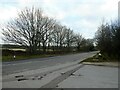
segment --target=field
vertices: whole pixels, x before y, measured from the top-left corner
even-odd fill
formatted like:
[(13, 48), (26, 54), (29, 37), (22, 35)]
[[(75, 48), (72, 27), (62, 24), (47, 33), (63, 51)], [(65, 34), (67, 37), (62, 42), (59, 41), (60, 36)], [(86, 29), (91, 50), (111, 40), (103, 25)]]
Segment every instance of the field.
[[(36, 58), (50, 57), (60, 55), (73, 54), (78, 52), (66, 52), (68, 53), (64, 52), (54, 52), (50, 50), (45, 53), (40, 52), (42, 53), (33, 54), (29, 54), (28, 51), (27, 53), (25, 49), (20, 49), (14, 48), (12, 49), (2, 49), (2, 53), (1, 57), (2, 55), (2, 60), (0, 61), (4, 62), (9, 61), (22, 60)], [(14, 57), (15, 55), (15, 59)]]

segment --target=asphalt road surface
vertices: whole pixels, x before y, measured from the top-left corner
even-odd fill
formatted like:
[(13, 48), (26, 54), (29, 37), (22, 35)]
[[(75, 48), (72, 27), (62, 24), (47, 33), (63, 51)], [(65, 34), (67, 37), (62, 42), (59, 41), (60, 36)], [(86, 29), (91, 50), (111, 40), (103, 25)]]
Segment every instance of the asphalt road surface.
[(16, 73), (20, 72), (25, 71), (31, 70), (38, 69), (46, 67), (53, 66), (58, 64), (62, 64), (78, 61), (78, 60), (80, 61), (84, 60), (84, 59), (94, 55), (98, 52), (88, 52), (86, 53), (82, 53), (74, 54), (59, 56), (52, 57), (42, 58), (33, 59), (25, 60), (18, 61), (6, 62), (2, 63), (2, 74), (5, 75)]

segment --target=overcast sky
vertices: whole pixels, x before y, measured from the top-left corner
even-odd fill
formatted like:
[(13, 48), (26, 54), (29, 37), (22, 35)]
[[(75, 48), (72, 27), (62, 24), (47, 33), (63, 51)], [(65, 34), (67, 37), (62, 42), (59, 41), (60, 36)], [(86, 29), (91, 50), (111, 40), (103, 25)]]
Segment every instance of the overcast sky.
[[(74, 30), (75, 33), (80, 33), (86, 38), (93, 38), (98, 26), (99, 26), (103, 18), (107, 21), (109, 21), (117, 18), (118, 16), (118, 1), (120, 0), (0, 0), (0, 28), (3, 28), (8, 21), (13, 18), (16, 17), (18, 12), (26, 7), (32, 7), (32, 6), (36, 7), (40, 7), (43, 11), (44, 13), (50, 17), (52, 17), (56, 19), (63, 25), (65, 25), (70, 28)], [(0, 35), (1, 37), (1, 32)], [(1, 43), (1, 39), (0, 41)]]

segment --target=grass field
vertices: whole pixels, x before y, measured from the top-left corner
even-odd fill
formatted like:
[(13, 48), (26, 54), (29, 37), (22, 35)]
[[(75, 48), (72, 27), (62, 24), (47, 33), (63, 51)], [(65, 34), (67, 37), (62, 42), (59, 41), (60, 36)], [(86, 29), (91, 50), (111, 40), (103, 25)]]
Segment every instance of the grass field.
[[(14, 61), (18, 60), (16, 61), (21, 60), (30, 59), (35, 58), (39, 58), (48, 57), (62, 55), (72, 54), (81, 53), (79, 52), (68, 52), (54, 51), (55, 52), (48, 50), (50, 51), (45, 52), (47, 53), (41, 52), (40, 53), (38, 52), (35, 54), (31, 54), (26, 51), (24, 50), (26, 49), (23, 49), (19, 48), (21, 49), (16, 48), (12, 48), (6, 49), (8, 48), (3, 48), (1, 49), (2, 51), (2, 59), (0, 61), (5, 62), (10, 61)], [(15, 54), (16, 58), (14, 60), (14, 56)], [(81, 52), (83, 52), (82, 50)]]
[[(39, 58), (52, 56), (50, 55), (40, 54), (34, 55), (26, 54), (26, 50), (24, 49), (12, 48), (8, 49), (4, 48), (6, 49), (2, 48), (1, 50), (4, 52), (1, 54), (1, 58), (0, 61), (5, 62), (9, 61), (22, 60), (34, 58)], [(15, 54), (16, 57), (14, 60), (14, 52), (16, 55)]]
[(10, 55), (8, 56), (2, 56), (2, 62), (10, 61), (23, 60), (27, 59), (38, 58), (46, 57), (55, 56), (53, 55), (31, 55), (25, 56), (27, 55), (23, 56), (25, 55), (17, 56), (16, 56), (15, 60), (14, 57)]

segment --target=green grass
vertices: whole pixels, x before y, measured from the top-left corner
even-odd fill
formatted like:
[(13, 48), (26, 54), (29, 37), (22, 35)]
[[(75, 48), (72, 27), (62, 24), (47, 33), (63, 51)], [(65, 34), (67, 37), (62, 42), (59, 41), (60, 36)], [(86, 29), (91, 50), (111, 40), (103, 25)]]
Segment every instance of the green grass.
[(78, 52), (74, 53), (67, 53), (59, 54), (61, 53), (57, 54), (46, 54), (32, 55), (22, 55), (16, 56), (16, 59), (14, 59), (12, 55), (4, 56), (3, 54), (2, 59), (1, 61), (3, 62), (12, 61), (24, 60), (26, 59), (39, 58), (50, 57), (54, 56), (63, 55), (76, 54)]
[(106, 55), (105, 54), (100, 56), (98, 54), (98, 53), (92, 57), (86, 59), (79, 63), (86, 62), (114, 62), (119, 61), (117, 59), (113, 59), (112, 57), (112, 59)]
[(52, 55), (30, 55), (26, 56), (25, 54), (25, 56), (21, 55), (22, 56), (16, 56), (15, 60), (13, 57), (14, 56), (8, 55), (10, 56), (2, 56), (2, 62), (13, 61), (23, 60), (28, 59), (37, 58), (50, 57)]

